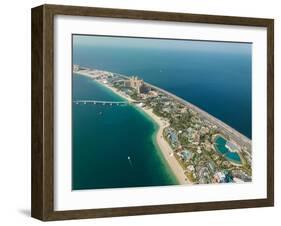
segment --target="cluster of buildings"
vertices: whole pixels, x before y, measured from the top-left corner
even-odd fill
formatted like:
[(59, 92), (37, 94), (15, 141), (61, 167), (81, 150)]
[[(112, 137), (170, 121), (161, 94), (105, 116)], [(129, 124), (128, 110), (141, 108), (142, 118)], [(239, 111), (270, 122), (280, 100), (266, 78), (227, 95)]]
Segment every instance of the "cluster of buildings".
[(192, 156), (192, 153), (188, 150), (184, 149), (178, 152), (177, 151), (177, 155), (181, 158), (182, 161), (186, 161), (185, 162), (190, 160)]
[(138, 94), (146, 94), (150, 92), (151, 90), (151, 88), (149, 86), (145, 85), (145, 84), (142, 79), (138, 79), (138, 77), (137, 76), (133, 76), (128, 79), (124, 80), (124, 87), (127, 88), (131, 88), (136, 90)]
[(165, 134), (163, 134), (169, 142), (171, 146), (173, 149), (177, 148), (180, 144), (179, 139), (178, 141), (178, 136), (176, 130), (171, 127), (166, 127), (163, 132)]
[[(248, 146), (228, 141), (225, 146), (231, 151), (239, 153), (243, 159), (243, 164), (239, 165), (235, 165), (222, 155), (215, 150), (214, 145), (216, 135), (221, 134), (227, 137), (224, 132), (206, 118), (201, 117), (199, 113), (185, 105), (166, 93), (156, 89), (143, 81), (136, 76), (128, 77), (110, 73), (110, 72), (95, 71), (94, 75), (98, 75), (98, 79), (102, 79), (108, 82), (108, 85), (113, 86), (133, 99), (137, 100), (139, 104), (148, 108), (152, 108), (154, 113), (169, 122), (163, 132), (163, 136), (167, 141), (173, 150), (173, 155), (180, 163), (188, 179), (195, 184), (240, 182), (246, 182), (251, 181), (251, 151)], [(82, 70), (78, 66), (74, 66), (73, 70)]]
[[(207, 120), (200, 117), (198, 113), (193, 110), (186, 107), (176, 101), (172, 98), (159, 92), (157, 97), (145, 100), (146, 106), (150, 106), (158, 116), (162, 117), (169, 121), (169, 126), (164, 129), (163, 135), (174, 151), (174, 155), (180, 163), (188, 179), (194, 183), (202, 184), (213, 183), (227, 183), (241, 181), (251, 181), (251, 162), (245, 160), (248, 164), (248, 169), (243, 165), (239, 166), (232, 163), (222, 155), (215, 150), (214, 145), (214, 140), (215, 136), (221, 133), (218, 127)], [(243, 156), (243, 150), (238, 144), (228, 141), (225, 146), (234, 152), (239, 152)], [(233, 170), (235, 170), (235, 174), (232, 174)]]
[(220, 171), (219, 171), (214, 174), (213, 181), (211, 182), (216, 183), (226, 183), (233, 182), (234, 180), (233, 174), (230, 171), (224, 170)]
[[(136, 90), (140, 99), (144, 102), (147, 107), (151, 107), (156, 114), (168, 120), (170, 125), (163, 130), (163, 135), (174, 151), (174, 155), (181, 164), (186, 175), (191, 182), (200, 184), (213, 183), (226, 183), (238, 181), (251, 181), (251, 168), (246, 169), (242, 166), (238, 166), (229, 161), (220, 154), (216, 152), (213, 145), (215, 136), (221, 132), (217, 126), (205, 119), (202, 119), (198, 113), (193, 110), (188, 108), (171, 97), (163, 93), (155, 91), (158, 95), (150, 96), (147, 95), (152, 89), (141, 89), (146, 85), (143, 81), (134, 76), (124, 83), (124, 86), (132, 88)], [(243, 152), (240, 146), (228, 140), (225, 147), (234, 152)], [(249, 151), (245, 156), (249, 156)], [(248, 162), (250, 167), (252, 162)]]

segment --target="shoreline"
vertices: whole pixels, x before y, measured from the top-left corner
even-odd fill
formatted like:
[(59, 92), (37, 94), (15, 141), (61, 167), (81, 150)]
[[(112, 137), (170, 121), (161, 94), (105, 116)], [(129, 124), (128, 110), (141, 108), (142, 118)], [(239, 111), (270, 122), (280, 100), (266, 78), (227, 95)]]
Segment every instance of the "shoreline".
[[(158, 125), (158, 129), (156, 135), (156, 141), (159, 150), (166, 161), (172, 172), (176, 178), (179, 184), (179, 185), (188, 184), (192, 184), (185, 175), (184, 173), (184, 169), (182, 168), (180, 164), (177, 160), (173, 155), (173, 151), (169, 144), (168, 143), (164, 138), (162, 134), (165, 127), (169, 126), (169, 123), (153, 113), (151, 109), (146, 109), (136, 105), (134, 106), (136, 107), (145, 113), (151, 119)], [(75, 73), (77, 74), (89, 77), (101, 85), (109, 89), (117, 95), (123, 98), (129, 102), (130, 103), (135, 101), (129, 97), (124, 95), (118, 91), (113, 87), (109, 86), (109, 85), (97, 80), (91, 75), (87, 73)]]
[(156, 115), (152, 112), (152, 109), (146, 109), (139, 107), (137, 107), (142, 109), (158, 126), (158, 129), (156, 135), (156, 141), (159, 148), (162, 154), (172, 171), (176, 177), (180, 185), (181, 184), (191, 184), (191, 183), (185, 175), (184, 170), (173, 155), (173, 150), (164, 138), (163, 135), (163, 130), (170, 124), (166, 121), (165, 121)]
[[(244, 146), (251, 147), (252, 140), (240, 132), (233, 128), (214, 116), (205, 111), (191, 103), (163, 89), (151, 84), (144, 82), (144, 84), (148, 85), (154, 89), (174, 98), (174, 99), (187, 106), (191, 109), (200, 114), (201, 117), (211, 122), (218, 127), (231, 139), (238, 143), (242, 142)], [(75, 73), (87, 76), (94, 79), (98, 78), (95, 75), (91, 74), (91, 69), (87, 68), (83, 68), (86, 70), (82, 71), (73, 72)], [(116, 74), (124, 78), (128, 79), (129, 77), (124, 75), (118, 74)], [(251, 153), (251, 148), (249, 148), (249, 153)]]

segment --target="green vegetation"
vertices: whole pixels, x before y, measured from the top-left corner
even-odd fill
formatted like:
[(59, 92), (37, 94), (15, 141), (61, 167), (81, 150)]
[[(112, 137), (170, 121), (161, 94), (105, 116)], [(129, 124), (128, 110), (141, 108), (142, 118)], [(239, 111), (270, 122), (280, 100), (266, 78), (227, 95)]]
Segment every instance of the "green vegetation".
[(187, 178), (195, 184), (202, 183), (213, 183), (232, 182), (234, 178), (244, 181), (251, 181), (252, 171), (251, 154), (251, 147), (240, 144), (236, 144), (243, 163), (238, 165), (231, 162), (222, 155), (218, 154), (214, 149), (214, 139), (216, 135), (220, 134), (230, 141), (230, 137), (215, 125), (202, 117), (199, 113), (176, 100), (169, 95), (165, 94), (160, 91), (151, 89), (149, 92), (141, 93), (140, 88), (136, 89), (135, 85), (143, 85), (142, 80), (139, 80), (134, 77), (132, 82), (116, 75), (108, 77), (108, 82), (118, 90), (123, 92), (134, 100), (142, 102), (146, 108), (151, 108), (156, 115), (166, 120), (170, 124), (163, 130), (163, 137), (169, 144), (173, 150), (175, 157), (183, 169)]

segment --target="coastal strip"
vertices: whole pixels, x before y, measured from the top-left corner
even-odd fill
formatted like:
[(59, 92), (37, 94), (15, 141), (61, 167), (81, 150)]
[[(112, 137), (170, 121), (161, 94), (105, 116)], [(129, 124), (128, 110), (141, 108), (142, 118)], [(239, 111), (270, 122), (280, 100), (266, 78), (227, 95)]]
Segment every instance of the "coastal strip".
[[(169, 166), (177, 180), (179, 184), (191, 184), (191, 183), (186, 176), (181, 166), (177, 160), (173, 156), (173, 151), (168, 142), (164, 139), (163, 135), (163, 131), (167, 126), (168, 128), (169, 123), (153, 113), (152, 109), (148, 109), (140, 107), (136, 106), (150, 117), (158, 126), (158, 130), (156, 134), (156, 141), (159, 148), (162, 154)], [(117, 95), (131, 103), (135, 102), (133, 99), (128, 96), (126, 96), (121, 93), (115, 88), (104, 83), (98, 80), (94, 80), (103, 86), (107, 88), (113, 92)], [(75, 73), (86, 76), (92, 78), (91, 74), (85, 73)]]
[[(238, 143), (243, 143), (249, 148), (251, 145), (251, 140), (247, 137), (236, 130), (210, 114), (200, 108), (189, 102), (165, 90), (146, 82), (144, 82), (144, 84), (154, 89), (171, 97), (181, 103), (185, 105), (189, 108), (200, 114), (201, 117), (209, 121), (217, 126), (226, 134), (233, 140)], [(118, 74), (118, 76), (120, 76), (126, 79), (129, 79), (130, 77), (123, 75)]]
[[(252, 180), (252, 153), (251, 140), (220, 120), (205, 111), (185, 100), (165, 90), (144, 81), (136, 76), (128, 76), (112, 72), (86, 68), (75, 64), (73, 68), (73, 73), (86, 76), (96, 81), (124, 99), (126, 101), (114, 104), (130, 104), (144, 112), (148, 116), (158, 125), (158, 130), (156, 134), (156, 141), (161, 153), (180, 184), (195, 184), (241, 182), (248, 182)], [(228, 156), (222, 155), (216, 151), (214, 146), (217, 135), (225, 137), (226, 143), (222, 148), (225, 152), (234, 153)], [(97, 100), (74, 100), (78, 104), (81, 102), (95, 104), (107, 104), (111, 105), (115, 103), (101, 103)], [(235, 163), (235, 158), (238, 154), (241, 159), (241, 164)]]
[[(238, 143), (242, 143), (247, 146), (249, 150), (251, 150), (250, 145), (251, 147), (251, 140), (236, 130), (210, 114), (200, 108), (189, 102), (169, 92), (151, 84), (146, 82), (143, 83), (146, 84), (146, 85), (173, 98), (183, 104), (187, 106), (191, 109), (200, 114), (201, 117), (209, 121), (219, 127), (226, 134), (233, 140)], [(91, 69), (85, 68), (85, 70), (79, 71), (75, 71), (75, 73), (87, 76), (91, 78), (96, 78), (90, 73)], [(126, 79), (128, 79), (131, 77), (124, 75), (115, 73), (111, 73)], [(135, 101), (133, 100), (131, 99), (131, 101)], [(117, 93), (119, 94), (118, 90)]]
[(153, 113), (152, 109), (150, 109), (140, 108), (147, 114), (158, 124), (159, 128), (157, 132), (156, 139), (158, 145), (162, 154), (179, 182), (179, 184), (192, 184), (192, 183), (186, 176), (181, 166), (174, 156), (172, 155), (174, 155), (173, 151), (167, 141), (164, 139), (163, 134), (164, 129), (169, 125), (167, 121), (165, 121), (158, 116)]

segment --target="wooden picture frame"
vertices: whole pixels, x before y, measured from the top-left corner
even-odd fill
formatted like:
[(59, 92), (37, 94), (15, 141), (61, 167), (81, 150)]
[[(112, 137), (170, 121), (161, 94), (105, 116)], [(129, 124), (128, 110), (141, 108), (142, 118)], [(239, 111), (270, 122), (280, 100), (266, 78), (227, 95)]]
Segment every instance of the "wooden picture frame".
[[(156, 214), (195, 211), (199, 211), (229, 209), (274, 206), (274, 23), (273, 19), (250, 18), (240, 17), (220, 16), (178, 13), (159, 12), (118, 9), (66, 6), (56, 5), (43, 5), (32, 9), (32, 118), (32, 188), (31, 213), (32, 217), (45, 221), (58, 220), (90, 218), (122, 216), (149, 214)], [(54, 99), (54, 15), (66, 15), (77, 16), (119, 18), (147, 20), (197, 23), (227, 25), (233, 25), (263, 27), (267, 29), (267, 161), (267, 198), (263, 199), (255, 199), (231, 201), (226, 201), (191, 203), (183, 203), (164, 205), (143, 206), (115, 208), (83, 209), (64, 211), (55, 211), (54, 206)]]

